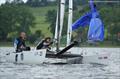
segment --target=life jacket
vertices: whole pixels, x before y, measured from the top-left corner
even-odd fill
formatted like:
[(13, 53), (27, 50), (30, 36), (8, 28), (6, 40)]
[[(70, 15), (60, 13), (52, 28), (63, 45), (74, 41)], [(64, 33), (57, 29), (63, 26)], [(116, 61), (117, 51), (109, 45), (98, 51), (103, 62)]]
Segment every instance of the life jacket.
[(16, 38), (14, 41), (14, 46), (16, 51), (22, 51), (21, 46), (27, 47), (26, 46), (25, 41), (23, 40), (19, 37), (20, 38)]

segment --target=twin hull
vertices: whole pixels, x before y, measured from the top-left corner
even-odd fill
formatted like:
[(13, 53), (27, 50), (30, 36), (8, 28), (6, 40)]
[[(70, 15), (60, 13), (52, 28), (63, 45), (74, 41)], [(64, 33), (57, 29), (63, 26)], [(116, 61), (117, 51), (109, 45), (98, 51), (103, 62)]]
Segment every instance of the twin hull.
[(6, 58), (8, 62), (15, 63), (30, 64), (34, 64), (49, 63), (60, 63), (73, 64), (88, 63), (89, 63), (105, 64), (105, 65), (109, 64), (109, 56), (110, 58), (109, 54), (105, 54), (95, 55), (97, 54), (91, 55), (85, 55), (73, 57), (71, 58), (72, 57), (68, 58), (70, 57), (65, 58), (61, 58), (53, 57), (55, 58), (51, 57), (47, 57), (47, 53), (46, 49), (43, 49), (39, 50), (25, 51), (17, 53), (10, 53), (6, 54)]
[[(82, 57), (74, 58), (63, 58), (51, 57), (47, 57), (47, 53), (46, 49), (41, 49), (41, 50), (27, 51), (25, 51), (17, 53), (10, 53), (6, 54), (6, 58), (8, 62), (15, 63), (30, 64), (37, 64), (46, 63), (57, 64), (61, 64), (59, 63), (63, 64), (72, 63), (76, 63), (72, 60), (80, 59), (81, 60), (80, 58)], [(55, 55), (54, 53), (53, 56)]]

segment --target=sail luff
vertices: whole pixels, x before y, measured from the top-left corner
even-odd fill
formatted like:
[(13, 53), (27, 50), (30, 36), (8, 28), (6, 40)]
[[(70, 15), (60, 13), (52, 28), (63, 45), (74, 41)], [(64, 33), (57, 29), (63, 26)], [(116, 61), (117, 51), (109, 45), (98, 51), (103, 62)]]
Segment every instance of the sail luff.
[(58, 11), (57, 11), (56, 24), (55, 29), (54, 42), (57, 43), (57, 39), (58, 31)]
[(60, 26), (59, 37), (59, 41), (61, 38), (62, 32), (64, 19), (65, 7), (65, 0), (61, 0), (60, 9)]
[(68, 22), (67, 35), (67, 47), (69, 45), (71, 41), (72, 29), (72, 23), (73, 11), (73, 0), (69, 0), (69, 9), (68, 18)]
[(58, 20), (56, 24), (57, 26), (57, 31), (56, 29), (57, 33), (56, 46), (56, 51), (59, 52), (60, 44), (60, 36), (59, 38), (60, 27), (61, 19), (60, 21), (61, 11), (61, 5), (60, 7), (61, 0), (58, 0), (58, 11), (57, 16), (58, 14), (58, 19), (56, 20)]

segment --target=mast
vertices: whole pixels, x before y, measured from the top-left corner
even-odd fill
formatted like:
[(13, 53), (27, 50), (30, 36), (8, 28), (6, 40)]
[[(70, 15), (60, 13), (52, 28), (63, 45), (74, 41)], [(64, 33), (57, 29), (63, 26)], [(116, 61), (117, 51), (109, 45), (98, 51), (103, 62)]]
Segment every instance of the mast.
[(68, 23), (67, 36), (67, 46), (70, 45), (71, 41), (72, 31), (72, 23), (73, 11), (73, 0), (69, 0), (69, 8), (68, 19)]
[(60, 12), (61, 7), (60, 6), (61, 0), (58, 0), (58, 14), (57, 12), (58, 17), (58, 21), (57, 24), (58, 22), (57, 31), (57, 37), (56, 41), (57, 39), (56, 46), (56, 51), (59, 52), (60, 40), (59, 36), (60, 28), (60, 14), (61, 10)]
[(64, 19), (65, 7), (65, 0), (61, 0), (60, 5), (60, 25), (59, 38), (61, 39), (62, 32), (63, 28)]
[(54, 44), (58, 43), (57, 42), (58, 29), (58, 11), (57, 9), (57, 13), (56, 22), (55, 33), (54, 40)]

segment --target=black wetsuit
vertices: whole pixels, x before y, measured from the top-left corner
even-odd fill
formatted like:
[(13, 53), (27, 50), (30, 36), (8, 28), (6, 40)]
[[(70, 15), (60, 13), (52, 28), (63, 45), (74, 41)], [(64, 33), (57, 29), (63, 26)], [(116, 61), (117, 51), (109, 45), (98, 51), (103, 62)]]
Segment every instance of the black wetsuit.
[(37, 50), (46, 48), (50, 49), (50, 47), (49, 46), (54, 42), (50, 42), (49, 44), (45, 45), (43, 44), (45, 43), (49, 43), (47, 42), (44, 40), (42, 40), (38, 45), (36, 49), (37, 49)]
[(42, 44), (46, 41), (44, 40), (42, 40), (38, 45), (36, 48), (38, 51), (38, 49), (42, 49), (44, 45)]

